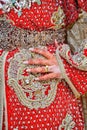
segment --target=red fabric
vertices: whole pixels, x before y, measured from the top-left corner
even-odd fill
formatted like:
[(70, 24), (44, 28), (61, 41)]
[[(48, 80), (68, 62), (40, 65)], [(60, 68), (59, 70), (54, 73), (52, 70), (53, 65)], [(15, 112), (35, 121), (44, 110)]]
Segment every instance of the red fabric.
[[(79, 92), (82, 94), (85, 94), (87, 91), (87, 84), (86, 86), (87, 82), (87, 71), (83, 71), (72, 66), (74, 65), (73, 60), (72, 59), (72, 63), (73, 65), (69, 64), (65, 59), (61, 57), (63, 62), (66, 73), (69, 78), (78, 91)], [(48, 47), (48, 51), (52, 52), (50, 53), (55, 53), (55, 49), (56, 49), (54, 44), (46, 46)], [(61, 48), (61, 45), (60, 46)], [(61, 54), (61, 51), (60, 52)]]
[(29, 9), (24, 9), (22, 10), (22, 14), (19, 18), (18, 15), (18, 14), (13, 11), (15, 10), (11, 10), (8, 14), (6, 14), (8, 19), (10, 19), (12, 23), (13, 24), (18, 27), (31, 29), (32, 30), (38, 30), (38, 31), (46, 29), (51, 27), (52, 25), (51, 21), (51, 17), (53, 13), (53, 12), (57, 11), (58, 7), (61, 6), (65, 13), (66, 17), (65, 21), (66, 25), (71, 24), (76, 21), (76, 20), (78, 17), (78, 15), (76, 7), (74, 0), (61, 0), (57, 1), (53, 0), (55, 1), (51, 0), (50, 1), (48, 0), (44, 0), (40, 1), (43, 3), (41, 5), (37, 5), (37, 3), (33, 3), (31, 8)]
[(78, 0), (79, 5), (83, 10), (87, 11), (87, 0)]
[(66, 24), (67, 26), (73, 23), (77, 20), (78, 16), (78, 12), (76, 6), (76, 4), (74, 0), (64, 0), (63, 4), (63, 8), (65, 12), (66, 18)]
[[(62, 122), (66, 115), (66, 113), (70, 113), (72, 116), (76, 124), (73, 130), (83, 130), (84, 128), (84, 122), (82, 112), (82, 106), (80, 100), (75, 99), (75, 98), (68, 86), (65, 82), (61, 82), (58, 86), (58, 87), (55, 100), (53, 102), (50, 106), (43, 109), (40, 108), (37, 110), (34, 109), (32, 110), (22, 105), (18, 99), (17, 96), (14, 91), (9, 85), (8, 87), (8, 76), (9, 58), (13, 58), (14, 54), (18, 52), (19, 51), (18, 49), (10, 52), (9, 53), (6, 59), (5, 64), (5, 75), (6, 95), (7, 107), (8, 125), (8, 129), (11, 130), (16, 130), (14, 129), (23, 130), (57, 130), (59, 126)], [(46, 29), (50, 28), (52, 25), (50, 20), (53, 12), (56, 11), (57, 11), (59, 4), (63, 8), (65, 13), (67, 17), (66, 21), (65, 19), (66, 24), (74, 22), (77, 18), (78, 14), (76, 9), (75, 4), (73, 0), (59, 0), (56, 4), (56, 1), (50, 0), (42, 0), (43, 3), (41, 5), (37, 5), (35, 2), (30, 9), (23, 9), (22, 15), (19, 18), (18, 16), (12, 9), (11, 12), (7, 14), (8, 19), (10, 19), (15, 26), (28, 29), (40, 31)], [(84, 93), (86, 90), (85, 86), (83, 82), (87, 82), (87, 81), (85, 78), (87, 77), (87, 73), (85, 74), (84, 75), (84, 79), (82, 76), (83, 72), (79, 71), (72, 67), (65, 61), (66, 69), (69, 69), (69, 75), (71, 79), (76, 85), (76, 86), (81, 93)], [(81, 77), (83, 81), (80, 86), (78, 80), (76, 83), (76, 76), (74, 79), (74, 74), (79, 78)], [(81, 85), (83, 85), (83, 89), (82, 87)], [(46, 4), (44, 3), (45, 1), (46, 3)]]
[[(45, 109), (40, 108), (37, 110), (34, 109), (32, 110), (22, 105), (18, 99), (17, 96), (14, 91), (9, 85), (8, 87), (8, 75), (9, 59), (13, 57), (15, 53), (16, 53), (20, 50), (16, 49), (18, 50), (14, 50), (8, 53), (8, 55), (6, 59), (5, 66), (5, 72), (6, 96), (7, 107), (8, 123), (8, 129), (11, 130), (15, 129), (22, 130), (26, 129), (27, 130), (58, 130), (59, 126), (62, 122), (62, 121), (65, 117), (67, 112), (68, 113), (71, 114), (73, 118), (73, 122), (74, 120), (76, 124), (73, 130), (78, 130), (76, 129), (83, 130), (84, 128), (84, 124), (82, 112), (82, 106), (80, 100), (75, 99), (75, 98), (68, 86), (68, 85), (62, 82), (59, 83), (56, 95), (56, 97), (52, 104), (48, 107), (44, 108)], [(72, 67), (69, 67), (69, 65), (67, 65), (70, 70), (71, 70), (71, 75), (73, 70), (74, 71)], [(51, 48), (52, 50), (52, 47)], [(65, 63), (66, 65), (66, 62)], [(80, 86), (79, 87), (80, 89)]]
[(4, 14), (3, 13), (2, 9), (1, 11), (0, 9), (0, 15)]
[(63, 58), (63, 61), (65, 68), (67, 74), (71, 81), (79, 92), (82, 94), (85, 94), (87, 91), (87, 84), (86, 86), (87, 82), (87, 71), (83, 71), (76, 68), (71, 65), (65, 60)]

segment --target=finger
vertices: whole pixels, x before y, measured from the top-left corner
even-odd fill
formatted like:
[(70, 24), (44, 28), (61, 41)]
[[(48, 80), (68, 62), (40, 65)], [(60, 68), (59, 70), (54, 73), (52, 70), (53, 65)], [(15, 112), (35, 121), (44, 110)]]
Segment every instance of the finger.
[(22, 63), (29, 65), (27, 64), (36, 65), (51, 65), (52, 63), (52, 62), (46, 59), (43, 59), (39, 58), (41, 59), (37, 58), (35, 59), (30, 59), (29, 61), (25, 61)]
[(61, 77), (61, 75), (57, 73), (50, 73), (48, 74), (47, 74), (43, 76), (41, 76), (37, 78), (34, 79), (37, 81), (42, 81), (52, 79), (56, 79)]
[(56, 49), (58, 47), (58, 43), (56, 39), (55, 38), (55, 43)]
[(36, 49), (30, 48), (29, 50), (38, 54), (42, 55), (48, 59), (52, 58), (53, 56), (53, 54), (52, 54), (48, 51), (44, 49), (34, 48)]
[(47, 72), (46, 67), (38, 67), (36, 68), (30, 68), (26, 70), (27, 72), (36, 73), (44, 73), (49, 72), (49, 68)]
[(60, 69), (58, 65), (51, 65), (53, 66), (49, 66), (49, 72), (56, 73), (61, 73)]

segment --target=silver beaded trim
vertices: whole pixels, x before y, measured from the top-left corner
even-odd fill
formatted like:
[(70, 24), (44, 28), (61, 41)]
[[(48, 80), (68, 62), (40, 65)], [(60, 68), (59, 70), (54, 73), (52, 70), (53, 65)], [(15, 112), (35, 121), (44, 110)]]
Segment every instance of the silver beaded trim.
[(37, 31), (33, 31), (25, 29), (21, 29), (11, 25), (12, 24), (10, 24), (5, 20), (1, 20), (0, 23), (0, 48), (2, 48), (4, 50), (12, 50), (18, 47), (22, 48), (26, 48), (27, 49), (31, 47), (37, 47), (38, 45), (45, 46), (46, 44), (50, 44), (54, 43), (55, 39), (59, 42), (57, 43), (64, 42), (65, 40), (65, 29), (60, 29), (56, 30), (50, 29), (39, 32)]

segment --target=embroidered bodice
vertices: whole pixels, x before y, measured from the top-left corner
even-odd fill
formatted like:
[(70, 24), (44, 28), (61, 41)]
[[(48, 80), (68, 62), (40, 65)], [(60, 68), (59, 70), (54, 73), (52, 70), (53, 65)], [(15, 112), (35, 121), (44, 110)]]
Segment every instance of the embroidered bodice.
[[(6, 0), (8, 1), (2, 0), (0, 7), (3, 11), (8, 19), (10, 19), (13, 24), (19, 27), (24, 28), (30, 29), (33, 30), (39, 30), (39, 31), (48, 29), (53, 28), (53, 29), (58, 28), (60, 24), (64, 25), (63, 22), (67, 23), (66, 24), (74, 22), (77, 18), (78, 16), (77, 11), (75, 6), (74, 1), (67, 0), (64, 4), (64, 1), (62, 0), (57, 1), (55, 0), (37, 0), (27, 1), (23, 0), (21, 3), (21, 1), (13, 0), (14, 1)], [(62, 10), (60, 13), (59, 6), (60, 6)], [(65, 14), (67, 18), (64, 18), (64, 14)], [(70, 11), (70, 8), (72, 8), (72, 11)], [(67, 9), (68, 6), (68, 11)], [(72, 12), (73, 10), (73, 14)], [(73, 15), (73, 19), (72, 17)], [(67, 20), (64, 20), (65, 19)]]
[(47, 1), (49, 0), (44, 1), (44, 0), (39, 1), (41, 0), (37, 1), (39, 0), (34, 1), (36, 0), (31, 1), (33, 2), (29, 1), (28, 2), (24, 0), (24, 1), (17, 2), (17, 0), (15, 1), (9, 1), (9, 0), (4, 4), (3, 4), (2, 8), (5, 13), (9, 13), (8, 17), (9, 17), (10, 20), (12, 20), (13, 24), (19, 27), (31, 29), (29, 30), (39, 30), (39, 31), (43, 30), (47, 30), (47, 28), (51, 28), (49, 27), (53, 26), (52, 20), (51, 19), (53, 12), (57, 11), (58, 9), (58, 2), (53, 1), (55, 2), (51, 1), (53, 0)]

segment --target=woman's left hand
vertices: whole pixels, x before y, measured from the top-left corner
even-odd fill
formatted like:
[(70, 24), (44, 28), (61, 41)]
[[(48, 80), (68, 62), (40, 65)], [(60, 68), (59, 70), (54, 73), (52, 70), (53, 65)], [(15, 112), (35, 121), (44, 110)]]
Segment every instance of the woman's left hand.
[(39, 81), (53, 79), (61, 78), (61, 71), (60, 70), (55, 56), (48, 51), (44, 49), (34, 48), (36, 49), (30, 48), (29, 50), (33, 52), (41, 55), (45, 57), (45, 59), (43, 58), (29, 59), (28, 61), (24, 61), (23, 63), (29, 65), (27, 64), (32, 65), (40, 65), (40, 67), (32, 68), (27, 69), (26, 71), (32, 73), (45, 73), (45, 74), (40, 76), (40, 77), (35, 78), (35, 80)]

